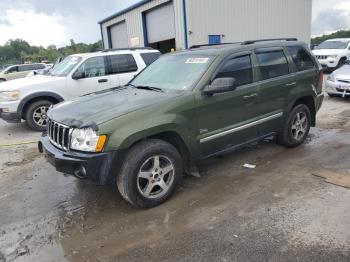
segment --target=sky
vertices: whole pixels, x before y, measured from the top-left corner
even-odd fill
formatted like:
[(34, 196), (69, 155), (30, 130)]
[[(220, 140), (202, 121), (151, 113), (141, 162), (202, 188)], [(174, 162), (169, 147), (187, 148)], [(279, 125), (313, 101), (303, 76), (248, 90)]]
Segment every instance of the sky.
[[(100, 38), (100, 30), (97, 22), (102, 19), (140, 0), (102, 0), (98, 1), (94, 0), (0, 0), (0, 45), (4, 45), (8, 39), (12, 39), (21, 38), (33, 45), (38, 45), (46, 46), (53, 44), (59, 47), (68, 45), (71, 38), (76, 42), (94, 43)], [(342, 29), (350, 29), (350, 0), (313, 0), (312, 35), (316, 36), (336, 31)]]

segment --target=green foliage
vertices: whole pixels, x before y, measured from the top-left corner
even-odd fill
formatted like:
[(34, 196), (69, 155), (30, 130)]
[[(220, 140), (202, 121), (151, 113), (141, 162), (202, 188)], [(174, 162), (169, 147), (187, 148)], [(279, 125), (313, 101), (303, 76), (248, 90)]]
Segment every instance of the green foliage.
[(73, 39), (70, 40), (71, 45), (62, 48), (58, 48), (54, 45), (51, 45), (46, 48), (43, 47), (31, 46), (26, 41), (19, 39), (14, 40), (9, 40), (4, 46), (0, 46), (0, 64), (12, 64), (23, 63), (24, 61), (39, 62), (43, 60), (47, 60), (50, 62), (55, 62), (56, 59), (61, 56), (65, 57), (72, 54), (81, 53), (94, 52), (98, 50), (102, 49), (102, 43), (101, 41), (91, 44), (75, 43)]
[(350, 30), (342, 30), (331, 34), (325, 35), (318, 37), (312, 38), (311, 41), (312, 45), (317, 45), (329, 39), (340, 38), (350, 38)]

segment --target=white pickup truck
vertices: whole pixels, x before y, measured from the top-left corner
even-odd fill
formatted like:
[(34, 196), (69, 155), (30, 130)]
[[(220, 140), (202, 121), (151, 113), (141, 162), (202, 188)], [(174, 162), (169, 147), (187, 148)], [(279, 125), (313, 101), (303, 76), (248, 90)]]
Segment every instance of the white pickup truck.
[(68, 57), (55, 67), (50, 75), (41, 75), (0, 83), (0, 118), (11, 123), (19, 123), (23, 118), (31, 129), (39, 131), (45, 130), (47, 123), (47, 118), (46, 114), (51, 105), (90, 93), (124, 85), (128, 83), (133, 77), (154, 61), (161, 55), (159, 51), (148, 48), (137, 48), (133, 49), (109, 50), (99, 52), (73, 55)]

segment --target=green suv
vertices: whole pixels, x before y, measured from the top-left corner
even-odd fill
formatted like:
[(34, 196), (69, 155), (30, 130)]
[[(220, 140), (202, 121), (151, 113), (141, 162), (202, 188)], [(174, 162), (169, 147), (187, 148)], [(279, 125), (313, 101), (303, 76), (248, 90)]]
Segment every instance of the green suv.
[(315, 125), (316, 114), (323, 101), (322, 85), (323, 79), (322, 68), (305, 44), (294, 39), (270, 39), (213, 46), (195, 46), (188, 50), (165, 55), (145, 69), (127, 85), (95, 93), (56, 105), (48, 112), (48, 129), (43, 134), (39, 144), (39, 152), (44, 152), (49, 162), (55, 166), (58, 171), (81, 178), (93, 180), (100, 184), (115, 183), (124, 199), (136, 206), (149, 208), (160, 204), (167, 200), (180, 185), (183, 175), (192, 173), (200, 161), (235, 150), (247, 144), (261, 140), (267, 137), (276, 136), (278, 142), (287, 147), (296, 147), (303, 143), (309, 132), (310, 127)]

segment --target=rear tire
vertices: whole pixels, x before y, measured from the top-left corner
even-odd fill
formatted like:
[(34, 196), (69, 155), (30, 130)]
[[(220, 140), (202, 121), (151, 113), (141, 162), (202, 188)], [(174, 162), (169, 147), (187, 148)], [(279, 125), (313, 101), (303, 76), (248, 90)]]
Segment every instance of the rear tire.
[(45, 131), (47, 127), (47, 112), (51, 105), (53, 105), (53, 102), (46, 100), (39, 100), (29, 105), (24, 113), (25, 115), (26, 123), (30, 129), (37, 131)]
[(163, 203), (171, 197), (181, 183), (183, 174), (183, 161), (179, 153), (175, 147), (164, 141), (155, 139), (151, 139), (139, 143), (130, 149), (126, 157), (122, 166), (121, 171), (117, 178), (117, 186), (120, 193), (125, 200), (137, 207), (148, 208), (154, 207)]
[(311, 124), (311, 115), (310, 110), (307, 106), (303, 104), (299, 104), (293, 108), (288, 117), (282, 132), (278, 135), (277, 139), (280, 144), (286, 147), (291, 148), (296, 147), (300, 145), (304, 142), (308, 135), (310, 130)]

